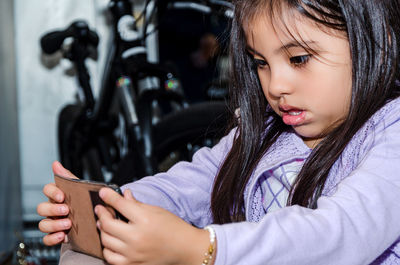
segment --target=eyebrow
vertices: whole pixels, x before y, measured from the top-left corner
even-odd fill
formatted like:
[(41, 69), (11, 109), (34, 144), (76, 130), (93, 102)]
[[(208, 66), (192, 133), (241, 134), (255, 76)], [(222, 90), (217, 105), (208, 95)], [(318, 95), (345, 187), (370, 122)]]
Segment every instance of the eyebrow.
[[(274, 51), (274, 54), (277, 54), (287, 50), (291, 48), (298, 47), (304, 48), (302, 47), (306, 46), (310, 46), (308, 45), (313, 44), (317, 43), (314, 41), (304, 41), (301, 45), (299, 42), (295, 41), (291, 41), (289, 42), (284, 44), (279, 48)], [(263, 58), (265, 57), (259, 52), (255, 50), (255, 49), (248, 45), (246, 45), (246, 49), (251, 53), (254, 55), (257, 55)]]

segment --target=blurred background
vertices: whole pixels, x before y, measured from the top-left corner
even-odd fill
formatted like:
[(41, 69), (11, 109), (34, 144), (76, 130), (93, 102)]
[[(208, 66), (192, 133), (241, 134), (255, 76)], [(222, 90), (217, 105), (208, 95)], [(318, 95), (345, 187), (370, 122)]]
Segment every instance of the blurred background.
[[(108, 48), (112, 42), (111, 27), (107, 12), (108, 0), (1, 0), (0, 6), (0, 188), (0, 264), (57, 264), (58, 248), (44, 247), (41, 241), (42, 234), (37, 230), (37, 224), (41, 217), (36, 214), (36, 206), (41, 202), (47, 200), (42, 193), (43, 186), (53, 181), (51, 163), (59, 159), (57, 140), (57, 122), (60, 110), (66, 105), (76, 101), (78, 84), (70, 62), (60, 56), (52, 57), (50, 61), (42, 53), (39, 40), (42, 35), (54, 29), (65, 29), (72, 21), (83, 19), (98, 33), (99, 40), (97, 60), (86, 60), (91, 77), (90, 81), (96, 99), (99, 95), (99, 89), (106, 62)], [(228, 60), (225, 53), (228, 36), (227, 31), (228, 21), (217, 16), (208, 16), (198, 12), (187, 10), (175, 10), (162, 17), (153, 17), (157, 22), (157, 32), (151, 34), (146, 41), (149, 61), (166, 63), (174, 68), (184, 90), (185, 98), (189, 104), (207, 101), (214, 97), (224, 100), (226, 96), (226, 89)], [(142, 0), (135, 0), (133, 14), (138, 16), (146, 3)]]

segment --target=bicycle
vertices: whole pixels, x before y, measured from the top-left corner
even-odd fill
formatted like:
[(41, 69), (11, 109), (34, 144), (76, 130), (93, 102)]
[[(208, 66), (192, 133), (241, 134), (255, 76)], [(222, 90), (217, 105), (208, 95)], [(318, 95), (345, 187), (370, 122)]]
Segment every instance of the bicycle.
[[(145, 40), (154, 31), (148, 32), (148, 24), (154, 15), (156, 7), (149, 13), (150, 0), (146, 1), (143, 11), (136, 20), (132, 15), (133, 5), (127, 0), (111, 0), (109, 6), (113, 19), (114, 42), (109, 52), (99, 98), (95, 100), (90, 84), (90, 76), (85, 64), (91, 49), (96, 49), (98, 42), (98, 35), (83, 21), (76, 21), (65, 29), (47, 33), (40, 39), (43, 53), (51, 54), (61, 49), (64, 40), (68, 37), (73, 37), (71, 48), (62, 55), (74, 63), (83, 97), (80, 101), (66, 106), (61, 111), (58, 118), (58, 140), (60, 159), (64, 166), (80, 177), (100, 181), (112, 182), (120, 185), (166, 169), (177, 160), (190, 160), (192, 155), (200, 146), (212, 146), (223, 135), (226, 122), (231, 114), (224, 102), (205, 102), (190, 106), (186, 101), (179, 86), (179, 81), (174, 72), (169, 67), (147, 61)], [(216, 9), (217, 2), (226, 3), (222, 1), (206, 1), (192, 5), (193, 2), (170, 1), (166, 8), (190, 8), (210, 12), (226, 8), (225, 3)], [(142, 19), (142, 29), (138, 31), (137, 24), (138, 19)], [(143, 82), (151, 80), (152, 87), (143, 86)], [(118, 129), (121, 136), (115, 134)], [(154, 1), (154, 8), (158, 1)]]

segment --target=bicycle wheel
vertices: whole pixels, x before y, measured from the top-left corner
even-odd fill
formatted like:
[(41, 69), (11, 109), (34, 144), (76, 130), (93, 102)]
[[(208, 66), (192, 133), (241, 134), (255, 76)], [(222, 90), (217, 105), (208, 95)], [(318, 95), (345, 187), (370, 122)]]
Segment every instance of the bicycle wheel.
[(58, 116), (58, 132), (57, 130), (58, 138), (58, 149), (60, 161), (65, 168), (69, 169), (72, 173), (76, 174), (80, 173), (78, 169), (78, 163), (77, 163), (73, 149), (71, 145), (73, 129), (78, 118), (82, 110), (82, 105), (71, 104), (64, 107), (60, 112)]
[(79, 131), (75, 130), (77, 120), (81, 114), (82, 105), (72, 104), (64, 107), (61, 111), (58, 118), (58, 144), (60, 160), (64, 167), (71, 171), (75, 175), (80, 178), (100, 181), (104, 181), (102, 170), (102, 165), (100, 155), (96, 149), (92, 147), (86, 150), (84, 139), (79, 135)]
[[(162, 118), (153, 128), (154, 155), (157, 162), (157, 171), (160, 172), (168, 170), (175, 163), (182, 160), (189, 161), (197, 150), (204, 146), (213, 147), (225, 133), (230, 114), (224, 102), (204, 102), (189, 106), (189, 107), (169, 114)], [(120, 166), (113, 178), (112, 182), (120, 185), (142, 178), (137, 174), (138, 162), (138, 156), (132, 151), (122, 159)]]
[(179, 160), (190, 160), (195, 151), (204, 146), (210, 147), (216, 144), (219, 139), (224, 135), (229, 115), (226, 105), (222, 102), (205, 102), (196, 104), (177, 112), (172, 113), (164, 118), (155, 126), (154, 131), (155, 152), (158, 163), (172, 153), (179, 151)]

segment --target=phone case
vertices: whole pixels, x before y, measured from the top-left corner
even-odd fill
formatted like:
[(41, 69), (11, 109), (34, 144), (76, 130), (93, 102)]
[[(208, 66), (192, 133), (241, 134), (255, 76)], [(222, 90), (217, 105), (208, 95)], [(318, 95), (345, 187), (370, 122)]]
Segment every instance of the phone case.
[(72, 226), (68, 233), (68, 240), (71, 246), (72, 250), (87, 254), (104, 260), (102, 253), (102, 247), (100, 239), (100, 235), (96, 225), (97, 217), (94, 212), (94, 207), (98, 204), (105, 205), (105, 204), (98, 195), (98, 191), (103, 187), (109, 187), (121, 193), (118, 186), (114, 184), (109, 184), (87, 180), (73, 179), (56, 175), (54, 175), (56, 186), (64, 192), (65, 196), (65, 202), (68, 206), (70, 210), (68, 217), (72, 220)]

